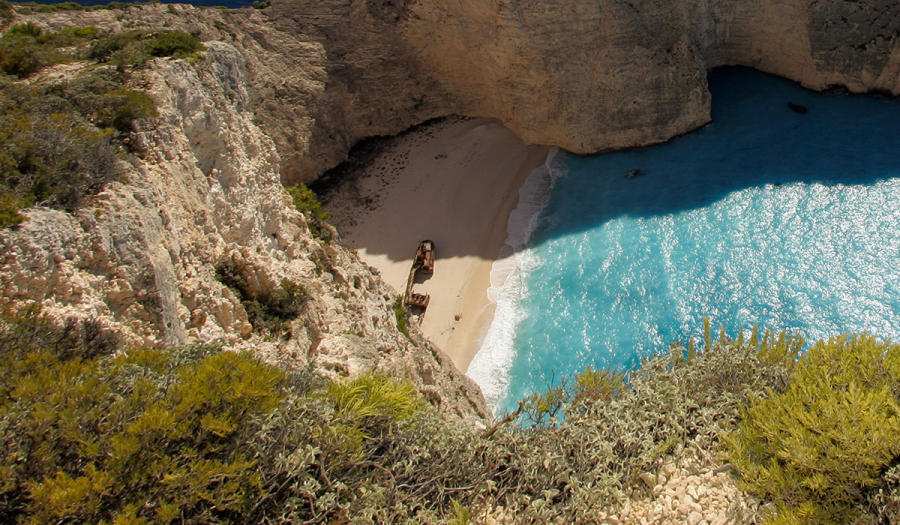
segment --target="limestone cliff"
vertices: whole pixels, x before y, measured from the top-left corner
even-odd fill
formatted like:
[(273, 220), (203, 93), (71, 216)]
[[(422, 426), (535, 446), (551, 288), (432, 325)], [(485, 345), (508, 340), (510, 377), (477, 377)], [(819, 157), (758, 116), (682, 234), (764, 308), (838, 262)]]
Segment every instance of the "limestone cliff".
[[(276, 0), (270, 9), (233, 11), (147, 4), (118, 11), (65, 12), (34, 15), (33, 22), (52, 28), (93, 25), (105, 30), (144, 27), (180, 29), (196, 34), (209, 48), (202, 63), (156, 59), (132, 81), (149, 91), (162, 111), (159, 120), (143, 122), (133, 138), (137, 155), (125, 162), (129, 180), (110, 184), (88, 207), (72, 215), (40, 208), (27, 211), (30, 220), (18, 229), (0, 231), (0, 281), (4, 300), (40, 302), (56, 314), (98, 317), (124, 334), (131, 344), (154, 345), (220, 340), (237, 347), (253, 345), (298, 366), (312, 359), (330, 371), (351, 372), (374, 364), (413, 378), (438, 406), (461, 415), (485, 414), (479, 393), (440, 352), (414, 332), (408, 337), (399, 332), (390, 307), (392, 291), (348, 250), (315, 238), (280, 186), (280, 182), (310, 181), (344, 159), (351, 146), (364, 137), (393, 134), (426, 119), (451, 114), (497, 118), (529, 142), (557, 145), (578, 153), (651, 144), (690, 130), (710, 121), (706, 71), (720, 65), (743, 64), (790, 78), (816, 90), (841, 85), (854, 92), (879, 91), (900, 95), (900, 9), (895, 1), (740, 0), (612, 0), (565, 2), (530, 0)], [(289, 341), (263, 341), (251, 335), (246, 313), (235, 296), (215, 279), (215, 265), (232, 260), (261, 291), (277, 285), (284, 277), (303, 284), (311, 298)]]
[[(129, 139), (132, 154), (120, 161), (127, 177), (112, 183), (74, 214), (39, 207), (25, 210), (29, 220), (16, 228), (0, 230), (0, 288), (3, 302), (40, 303), (52, 317), (90, 317), (119, 333), (130, 346), (156, 346), (218, 341), (236, 349), (251, 349), (269, 360), (300, 368), (311, 362), (327, 373), (347, 376), (373, 367), (412, 380), (435, 406), (458, 417), (480, 419), (488, 416), (478, 388), (453, 367), (452, 362), (412, 327), (408, 335), (401, 333), (391, 307), (395, 292), (340, 242), (324, 241), (311, 233), (306, 217), (296, 210), (280, 182), (278, 153), (271, 139), (254, 122), (248, 90), (247, 61), (234, 45), (220, 41), (207, 41), (205, 57), (194, 65), (185, 60), (158, 59), (130, 76), (132, 85), (147, 90), (159, 107), (160, 118), (139, 121)], [(298, 318), (291, 323), (290, 338), (252, 330), (245, 309), (235, 294), (216, 279), (216, 266), (230, 261), (254, 291), (265, 292), (279, 286), (284, 278), (303, 287), (307, 298)], [(51, 69), (33, 81), (58, 81), (78, 73), (78, 64)], [(66, 25), (85, 24), (79, 17), (66, 19)], [(62, 18), (54, 15), (39, 22), (49, 25)], [(152, 6), (150, 13), (167, 12), (164, 6)], [(114, 23), (101, 12), (98, 23)], [(97, 13), (80, 13), (87, 19)]]
[(310, 181), (343, 160), (351, 147), (361, 139), (376, 135), (392, 135), (430, 118), (454, 114), (498, 119), (527, 142), (559, 146), (580, 154), (661, 142), (709, 122), (710, 100), (705, 73), (722, 65), (744, 65), (789, 78), (815, 90), (841, 86), (853, 91), (900, 94), (900, 6), (893, 0), (863, 2), (804, 0), (764, 0), (753, 3), (730, 0), (615, 0), (560, 2), (534, 0), (275, 0), (269, 9), (223, 11), (179, 6), (173, 10), (152, 6), (127, 8), (124, 12), (61, 13), (43, 16), (47, 23), (123, 28), (138, 25), (184, 29), (203, 39), (225, 41), (241, 54), (246, 64), (248, 107), (278, 149), (281, 176), (285, 182)]
[(745, 65), (792, 79), (814, 90), (842, 86), (854, 92), (881, 91), (900, 94), (900, 8), (894, 0), (862, 2), (803, 0), (764, 0), (760, 2), (693, 0), (615, 0), (564, 2), (537, 0), (314, 0), (280, 0), (267, 11), (275, 26), (288, 33), (308, 35), (325, 49), (327, 78), (322, 100), (339, 103), (320, 124), (347, 122), (347, 126), (312, 137), (321, 146), (329, 146), (329, 138), (381, 134), (435, 115), (454, 113), (498, 119), (528, 142), (555, 145), (579, 153), (648, 145), (688, 131), (709, 121), (710, 96), (706, 84), (706, 71), (722, 65)]

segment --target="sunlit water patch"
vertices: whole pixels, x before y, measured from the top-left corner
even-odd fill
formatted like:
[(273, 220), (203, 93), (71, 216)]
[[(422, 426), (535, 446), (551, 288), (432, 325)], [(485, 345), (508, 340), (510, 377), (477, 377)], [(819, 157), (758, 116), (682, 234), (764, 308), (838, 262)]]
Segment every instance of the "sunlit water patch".
[[(700, 335), (704, 315), (733, 331), (753, 324), (801, 332), (812, 340), (850, 331), (866, 331), (897, 339), (900, 324), (900, 102), (865, 97), (815, 94), (783, 80), (745, 69), (727, 68), (710, 74), (714, 124), (658, 147), (586, 157), (558, 154), (551, 165), (534, 173), (525, 216), (510, 221), (516, 254), (497, 262), (492, 290), (499, 309), (484, 346), (468, 371), (500, 409), (512, 408), (516, 400), (587, 367), (632, 367), (640, 357), (666, 349), (668, 343)], [(787, 108), (788, 101), (808, 108), (806, 115)], [(625, 175), (636, 168), (642, 174), (630, 179)]]

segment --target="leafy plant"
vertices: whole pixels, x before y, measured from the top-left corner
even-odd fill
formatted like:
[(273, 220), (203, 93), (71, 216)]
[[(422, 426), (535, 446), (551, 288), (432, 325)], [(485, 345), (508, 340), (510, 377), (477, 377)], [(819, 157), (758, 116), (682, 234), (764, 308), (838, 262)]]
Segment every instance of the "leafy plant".
[[(278, 370), (250, 356), (203, 345), (162, 350), (130, 350), (118, 356), (97, 325), (81, 322), (54, 324), (34, 307), (20, 311), (0, 310), (0, 521), (7, 523), (65, 522), (80, 523), (298, 523), (303, 522), (466, 523), (473, 517), (469, 509), (500, 506), (519, 523), (583, 522), (618, 505), (635, 486), (636, 475), (659, 467), (668, 453), (687, 446), (715, 452), (721, 435), (740, 421), (742, 404), (750, 406), (734, 439), (748, 442), (738, 464), (745, 474), (769, 468), (769, 475), (756, 477), (771, 488), (780, 479), (794, 480), (773, 498), (782, 510), (777, 520), (842, 521), (857, 516), (861, 505), (888, 521), (898, 513), (900, 474), (892, 459), (898, 416), (893, 399), (898, 366), (897, 348), (863, 336), (820, 343), (797, 361), (790, 360), (797, 347), (773, 332), (733, 340), (722, 334), (696, 350), (673, 344), (670, 352), (649, 358), (628, 374), (588, 370), (560, 383), (561, 413), (566, 415), (539, 426), (518, 424), (513, 416), (486, 430), (447, 419), (431, 409), (409, 382), (373, 371), (345, 381), (327, 380), (310, 368), (297, 371)], [(790, 399), (814, 410), (792, 414)]]
[(312, 235), (327, 242), (331, 240), (333, 236), (333, 229), (324, 222), (330, 218), (330, 214), (323, 209), (321, 204), (313, 191), (301, 183), (296, 185), (285, 187), (292, 199), (293, 203), (297, 210), (304, 214), (307, 220), (307, 225)]
[(571, 398), (565, 384), (558, 386), (549, 387), (544, 392), (536, 392), (526, 397), (520, 404), (520, 420), (539, 428), (557, 424), (557, 418)]
[(10, 217), (3, 224), (8, 226), (18, 221), (16, 208), (36, 203), (70, 211), (80, 206), (85, 196), (95, 193), (108, 181), (116, 177), (119, 171), (114, 147), (111, 143), (111, 134), (92, 126), (64, 99), (34, 87), (13, 85), (0, 92), (0, 194)]
[[(82, 205), (85, 198), (100, 191), (106, 183), (121, 176), (118, 157), (122, 147), (115, 132), (130, 133), (134, 120), (158, 117), (156, 106), (146, 93), (123, 88), (126, 76), (103, 70), (95, 70), (63, 82), (48, 85), (6, 81), (0, 85), (0, 227), (14, 226), (25, 219), (18, 209), (37, 204), (72, 212)], [(48, 65), (66, 61), (78, 54), (78, 49), (99, 36), (95, 27), (70, 28), (54, 32), (43, 32), (31, 22), (14, 26), (0, 40), (0, 68), (8, 75), (25, 77)]]
[(256, 290), (251, 287), (239, 268), (232, 260), (228, 260), (216, 266), (216, 275), (218, 280), (233, 291), (239, 299), (247, 314), (250, 322), (256, 330), (265, 330), (273, 334), (279, 334), (284, 332), (290, 335), (290, 326), (289, 321), (298, 317), (302, 310), (308, 296), (307, 292), (302, 285), (283, 278), (279, 286), (266, 290)]
[(0, 403), (2, 453), (0, 467), (4, 480), (0, 497), (0, 514), (5, 521), (56, 522), (168, 522), (186, 520), (209, 523), (226, 522), (248, 510), (264, 489), (246, 443), (258, 427), (258, 418), (275, 410), (283, 400), (284, 373), (262, 364), (245, 354), (220, 352), (180, 365), (165, 352), (157, 350), (133, 350), (123, 357), (63, 358), (57, 351), (35, 350), (20, 354), (26, 363), (17, 363), (6, 355), (0, 361), (9, 393)]
[(23, 201), (11, 194), (8, 189), (0, 187), (0, 228), (5, 228), (18, 225), (28, 219), (19, 213), (19, 209), (26, 205)]
[(821, 341), (800, 358), (785, 392), (750, 403), (737, 432), (727, 437), (729, 460), (742, 471), (744, 487), (758, 496), (777, 502), (780, 512), (774, 523), (849, 523), (857, 517), (866, 494), (881, 484), (880, 475), (900, 454), (900, 406), (896, 400), (900, 388), (900, 346), (878, 342), (875, 337), (864, 334)]
[(97, 112), (95, 122), (98, 126), (106, 128), (114, 128), (119, 131), (124, 132), (131, 131), (133, 122), (138, 119), (145, 119), (158, 117), (158, 111), (154, 102), (145, 92), (125, 89), (118, 89), (104, 94), (101, 98), (105, 103), (105, 107)]
[(204, 50), (205, 48), (196, 37), (182, 31), (172, 31), (158, 32), (146, 41), (144, 48), (147, 53), (154, 57), (185, 57), (193, 53)]
[(302, 183), (293, 186), (289, 186), (285, 188), (292, 198), (294, 206), (301, 212), (314, 218), (323, 221), (330, 219), (330, 214), (324, 210), (315, 193)]
[(71, 61), (78, 56), (78, 51), (64, 48), (77, 47), (95, 38), (98, 33), (95, 27), (72, 28), (46, 33), (38, 26), (29, 21), (12, 26), (0, 39), (0, 69), (3, 73), (21, 78), (27, 77), (48, 66)]
[(3, 40), (9, 40), (24, 37), (39, 37), (42, 33), (42, 29), (30, 21), (23, 23), (14, 25), (5, 32), (2, 37)]
[(0, 41), (0, 69), (4, 74), (21, 78), (28, 77), (42, 68), (53, 64), (67, 61), (69, 56), (50, 47), (41, 45), (32, 37), (20, 37), (15, 39)]
[(320, 395), (334, 406), (333, 426), (340, 431), (334, 436), (341, 444), (341, 451), (359, 459), (363, 457), (365, 452), (364, 445), (366, 441), (382, 438), (404, 422), (409, 420), (418, 412), (425, 409), (426, 405), (409, 382), (395, 380), (386, 373), (368, 372), (352, 380), (345, 382), (331, 382)]
[(403, 296), (397, 296), (392, 305), (393, 312), (394, 312), (398, 330), (409, 338), (408, 323), (410, 313), (406, 306), (405, 307)]
[(166, 57), (185, 58), (205, 49), (201, 42), (194, 36), (182, 31), (162, 31), (152, 32), (144, 30), (131, 30), (126, 32), (106, 35), (96, 40), (90, 47), (87, 53), (87, 57), (101, 63), (112, 63), (121, 69), (126, 66), (140, 67), (153, 57)]

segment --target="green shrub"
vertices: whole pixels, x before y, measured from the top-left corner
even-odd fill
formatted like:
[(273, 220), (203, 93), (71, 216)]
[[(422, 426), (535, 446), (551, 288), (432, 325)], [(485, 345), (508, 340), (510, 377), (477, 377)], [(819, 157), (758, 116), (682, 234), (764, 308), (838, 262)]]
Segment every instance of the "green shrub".
[(412, 385), (407, 382), (397, 381), (385, 373), (368, 372), (348, 382), (331, 382), (321, 394), (334, 408), (333, 422), (335, 433), (333, 438), (338, 444), (341, 453), (359, 461), (365, 454), (365, 443), (369, 440), (383, 438), (395, 429), (397, 425), (409, 420), (418, 412), (425, 409), (426, 405), (418, 395)]
[(37, 40), (38, 43), (55, 48), (78, 46), (94, 40), (99, 36), (99, 32), (97, 28), (93, 26), (83, 27), (65, 28), (53, 33), (47, 33), (40, 36)]
[(83, 6), (75, 2), (64, 2), (53, 4), (40, 4), (36, 2), (17, 2), (14, 4), (18, 7), (28, 7), (37, 12), (44, 13), (51, 13), (63, 11), (89, 11), (102, 7), (100, 6)]
[(564, 385), (559, 386), (549, 386), (546, 391), (533, 393), (521, 400), (519, 420), (537, 428), (541, 428), (558, 424), (557, 417), (571, 400), (569, 393)]
[(13, 26), (0, 39), (0, 68), (5, 74), (22, 78), (32, 75), (44, 67), (71, 61), (79, 55), (79, 51), (64, 48), (77, 47), (96, 38), (98, 31), (93, 27), (69, 28), (54, 32), (45, 33), (37, 26), (30, 22)]
[(308, 297), (307, 290), (301, 285), (283, 278), (280, 285), (269, 290), (259, 291), (253, 290), (233, 260), (228, 260), (216, 266), (216, 278), (224, 285), (233, 291), (240, 301), (248, 316), (249, 321), (255, 330), (266, 331), (274, 335), (285, 333), (290, 337), (290, 321), (298, 317), (302, 311)]
[(404, 302), (403, 296), (397, 296), (392, 306), (396, 321), (398, 330), (409, 338), (408, 323), (410, 313)]
[[(145, 522), (168, 523), (176, 520), (209, 523), (227, 522), (249, 510), (264, 491), (248, 442), (260, 425), (259, 417), (274, 412), (284, 399), (285, 374), (246, 355), (220, 351), (181, 363), (178, 355), (156, 350), (133, 350), (123, 357), (87, 356), (63, 343), (51, 349), (15, 344), (3, 346), (0, 367), (5, 393), (0, 402), (0, 478), (0, 516), (7, 522)], [(19, 325), (1, 324), (6, 335), (26, 326), (41, 326), (40, 317), (18, 317)]]
[(14, 17), (14, 13), (12, 5), (8, 1), (4, 0), (0, 0), (0, 24), (5, 25), (11, 21)]
[(129, 132), (135, 119), (156, 117), (158, 113), (154, 102), (142, 91), (122, 89), (123, 76), (108, 70), (96, 70), (66, 82), (45, 86), (9, 83), (0, 87), (0, 199), (3, 211), (0, 222), (3, 227), (14, 225), (21, 217), (17, 210), (24, 206), (39, 204), (72, 212), (81, 206), (85, 198), (98, 192), (110, 181), (118, 178), (121, 173), (117, 154), (121, 147), (114, 131)]
[[(120, 341), (116, 335), (104, 329), (100, 323), (94, 320), (69, 319), (56, 324), (43, 314), (39, 305), (33, 305), (16, 310), (6, 306), (0, 309), (0, 354), (13, 361), (4, 365), (8, 367), (5, 371), (18, 370), (18, 366), (29, 366), (26, 357), (30, 353), (50, 352), (58, 359), (64, 361), (79, 359), (83, 360), (103, 356), (110, 355), (120, 348)], [(0, 394), (7, 395), (8, 391), (4, 390), (10, 383), (5, 376), (0, 376)]]
[(0, 187), (9, 203), (17, 202), (38, 203), (70, 211), (76, 209), (86, 196), (97, 192), (118, 173), (115, 154), (108, 134), (87, 124), (74, 111), (58, 111), (57, 103), (65, 107), (64, 101), (47, 98), (33, 88), (7, 88), (0, 96)]
[(275, 318), (283, 320), (295, 319), (302, 312), (302, 306), (307, 296), (307, 292), (303, 286), (283, 278), (280, 285), (270, 291), (264, 301), (267, 311)]
[(365, 427), (379, 426), (386, 421), (397, 423), (409, 420), (417, 412), (426, 408), (410, 383), (395, 380), (387, 373), (369, 372), (347, 382), (331, 382), (323, 394), (334, 403), (336, 419), (348, 419), (359, 422), (372, 422)]
[(868, 493), (867, 500), (865, 507), (869, 514), (878, 523), (900, 523), (900, 464), (892, 464), (881, 476), (882, 486), (876, 490), (874, 489)]
[(167, 31), (151, 32), (144, 30), (133, 30), (125, 32), (107, 35), (96, 40), (90, 47), (87, 53), (87, 57), (101, 63), (109, 62), (121, 68), (125, 66), (139, 67), (154, 57), (170, 57), (183, 58), (205, 49), (197, 38), (182, 31)]
[(25, 206), (22, 200), (13, 195), (8, 189), (0, 188), (0, 228), (5, 228), (17, 225), (28, 219), (25, 216), (20, 214), (19, 210)]
[(32, 38), (21, 38), (0, 43), (0, 69), (4, 74), (21, 78), (28, 77), (46, 66), (65, 61), (66, 56), (56, 52), (51, 48), (37, 44)]
[[(468, 509), (486, 505), (503, 506), (518, 523), (583, 522), (620, 504), (640, 473), (657, 469), (671, 451), (688, 444), (714, 453), (721, 434), (739, 424), (739, 430), (727, 438), (727, 452), (753, 492), (777, 503), (781, 512), (774, 522), (849, 523), (868, 505), (874, 517), (891, 523), (900, 513), (900, 468), (896, 464), (899, 410), (895, 399), (900, 371), (900, 346), (879, 343), (867, 335), (821, 342), (796, 361), (802, 339), (770, 332), (732, 339), (707, 333), (704, 347), (673, 345), (670, 352), (643, 360), (640, 368), (626, 374), (586, 369), (534, 406), (542, 425), (518, 424), (513, 417), (486, 431), (445, 419), (430, 409), (409, 383), (375, 371), (341, 383), (324, 379), (310, 369), (292, 372), (275, 369), (251, 357), (207, 347), (132, 351), (114, 357), (117, 346), (104, 339), (98, 326), (84, 322), (55, 326), (34, 307), (20, 312), (0, 310), (0, 521), (7, 523), (127, 523), (298, 523), (302, 522), (457, 523), (472, 517)], [(546, 418), (553, 409), (566, 417)]]
[(7, 40), (25, 37), (33, 37), (35, 38), (41, 35), (43, 31), (40, 27), (29, 21), (24, 23), (14, 25), (7, 30), (3, 35), (2, 39)]
[(81, 10), (85, 10), (85, 6), (82, 5), (75, 2), (63, 2), (54, 4), (46, 5), (42, 5), (41, 8), (42, 12), (74, 11)]
[[(0, 228), (19, 224), (25, 218), (17, 212), (21, 207), (38, 204), (74, 212), (83, 202), (85, 197), (99, 192), (108, 181), (118, 178), (117, 151), (120, 146), (114, 143), (113, 130), (128, 132), (134, 119), (158, 116), (155, 104), (144, 92), (121, 89), (126, 78), (104, 71), (95, 71), (57, 84), (46, 86), (6, 81), (0, 87)], [(7, 75), (26, 77), (49, 65), (70, 60), (76, 52), (59, 48), (83, 44), (97, 37), (97, 29), (93, 27), (69, 28), (54, 32), (43, 32), (31, 22), (14, 26), (0, 40), (0, 69)]]
[[(313, 522), (436, 523), (463, 522), (471, 516), (469, 509), (486, 504), (503, 506), (520, 523), (582, 522), (619, 505), (637, 474), (659, 465), (667, 451), (689, 441), (713, 451), (717, 435), (736, 421), (739, 403), (783, 389), (792, 364), (774, 354), (789, 355), (797, 349), (773, 336), (739, 344), (723, 337), (697, 352), (676, 345), (669, 354), (649, 358), (624, 381), (620, 373), (586, 370), (566, 388), (565, 418), (539, 428), (510, 422), (486, 431), (445, 419), (430, 409), (409, 383), (382, 373), (367, 373), (345, 382), (328, 381), (309, 369), (292, 372), (277, 370), (248, 356), (205, 347), (131, 351), (113, 358), (111, 347), (82, 343), (90, 338), (62, 337), (36, 309), (0, 317), (0, 518), (3, 522), (290, 523)], [(763, 360), (760, 348), (766, 340), (775, 342)], [(884, 369), (871, 374), (873, 384), (889, 373)]]
[(110, 60), (115, 52), (120, 51), (130, 44), (140, 39), (145, 34), (137, 30), (131, 30), (123, 33), (115, 33), (106, 35), (98, 39), (92, 43), (87, 52), (87, 57), (102, 63)]
[(86, 40), (95, 38), (100, 34), (97, 28), (93, 26), (86, 26), (84, 27), (80, 27), (66, 28), (59, 30), (56, 34), (60, 36), (82, 39)]
[[(211, 347), (190, 347), (171, 350), (130, 350), (123, 356), (97, 355), (70, 337), (62, 337), (35, 308), (0, 317), (0, 519), (5, 523), (222, 523), (301, 522), (330, 517), (374, 515), (377, 522), (440, 522), (442, 498), (423, 499), (413, 485), (432, 478), (434, 472), (409, 469), (409, 459), (420, 463), (435, 424), (443, 424), (409, 384), (382, 373), (370, 373), (344, 383), (328, 382), (308, 370), (288, 373), (263, 364), (249, 355), (220, 351)], [(420, 421), (432, 421), (413, 434), (406, 432)], [(392, 504), (382, 498), (388, 491), (398, 496)], [(434, 454), (428, 454), (428, 465), (441, 466)], [(443, 476), (433, 481), (455, 483), (458, 479)], [(430, 493), (441, 486), (423, 485)], [(419, 514), (433, 519), (416, 520)]]
[(196, 37), (185, 32), (177, 31), (161, 32), (157, 33), (145, 43), (145, 52), (154, 57), (183, 57), (204, 50), (204, 47)]
[(821, 341), (800, 358), (785, 392), (752, 402), (744, 414), (737, 432), (727, 437), (727, 457), (743, 473), (743, 487), (759, 497), (776, 502), (781, 510), (773, 523), (848, 523), (857, 518), (867, 494), (881, 484), (880, 475), (900, 454), (900, 406), (896, 400), (900, 389), (900, 346), (878, 342), (874, 336), (862, 335)]
[(324, 221), (330, 219), (330, 214), (323, 209), (320, 202), (314, 193), (305, 185), (301, 183), (293, 186), (289, 186), (285, 188), (292, 198), (294, 206), (302, 213), (319, 220)]
[(145, 92), (125, 89), (117, 89), (117, 90), (102, 94), (99, 101), (104, 106), (97, 111), (94, 121), (98, 127), (113, 128), (122, 132), (131, 131), (133, 122), (137, 119), (157, 118), (159, 114), (155, 103)]

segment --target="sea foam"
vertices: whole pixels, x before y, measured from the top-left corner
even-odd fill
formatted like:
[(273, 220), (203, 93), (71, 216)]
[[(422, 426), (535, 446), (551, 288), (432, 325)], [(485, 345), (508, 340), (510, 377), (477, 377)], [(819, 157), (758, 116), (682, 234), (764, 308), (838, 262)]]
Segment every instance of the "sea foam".
[[(868, 331), (884, 338), (900, 339), (900, 206), (900, 130), (898, 101), (812, 93), (781, 79), (744, 69), (724, 69), (710, 74), (713, 125), (656, 147), (590, 156), (554, 154), (521, 191), (520, 206), (510, 218), (508, 248), (494, 268), (490, 298), (497, 302), (495, 319), (469, 373), (481, 386), (496, 412), (515, 409), (516, 401), (569, 380), (584, 368), (625, 370), (639, 365), (641, 357), (668, 350), (668, 343), (701, 337), (704, 316), (736, 335), (741, 327), (759, 326), (804, 334), (810, 342), (845, 332)], [(788, 100), (809, 107), (805, 115), (790, 110)], [(634, 168), (641, 170), (638, 177), (627, 177)]]
[(506, 243), (492, 269), (490, 277), (491, 285), (487, 292), (489, 300), (496, 305), (494, 317), (479, 351), (469, 365), (467, 375), (479, 385), (489, 405), (494, 408), (504, 395), (509, 383), (509, 373), (515, 357), (514, 340), (517, 327), (524, 318), (519, 306), (524, 295), (523, 276), (540, 266), (540, 261), (528, 247), (528, 241), (538, 226), (541, 213), (546, 205), (555, 182), (562, 175), (559, 148), (552, 148), (544, 164), (534, 169), (520, 189), (518, 207), (511, 212), (508, 222)]

